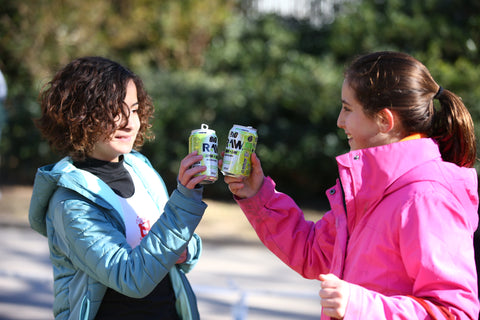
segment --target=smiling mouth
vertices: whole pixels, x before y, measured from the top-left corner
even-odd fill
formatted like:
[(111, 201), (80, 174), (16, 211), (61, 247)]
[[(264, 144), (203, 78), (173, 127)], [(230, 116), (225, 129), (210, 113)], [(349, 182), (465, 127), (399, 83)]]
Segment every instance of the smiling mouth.
[(114, 138), (118, 139), (116, 140), (128, 141), (134, 138), (131, 136), (118, 136)]

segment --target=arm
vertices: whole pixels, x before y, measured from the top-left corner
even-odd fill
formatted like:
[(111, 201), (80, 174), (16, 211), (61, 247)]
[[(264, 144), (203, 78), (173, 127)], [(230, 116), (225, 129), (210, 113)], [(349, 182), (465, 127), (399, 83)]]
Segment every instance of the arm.
[(336, 236), (335, 219), (332, 214), (327, 214), (317, 223), (305, 220), (303, 213), (293, 200), (285, 194), (276, 191), (274, 182), (269, 178), (264, 177), (260, 162), (256, 155), (252, 153), (252, 172), (249, 177), (241, 178), (225, 177), (225, 181), (234, 195), (237, 202), (263, 243), (286, 264), (306, 278), (317, 279), (320, 273), (325, 273), (329, 271)]
[[(201, 253), (202, 245), (201, 239), (198, 235), (194, 234), (192, 240), (190, 240), (187, 247), (181, 255), (175, 264), (179, 264), (182, 270), (187, 274), (197, 263)], [(203, 187), (198, 186), (193, 189), (189, 189), (184, 186), (178, 180), (177, 185), (177, 190), (183, 195), (188, 198), (200, 201), (202, 200)]]
[(275, 190), (275, 183), (269, 178), (265, 178), (263, 185), (254, 197), (243, 199), (237, 199), (237, 202), (262, 242), (278, 257), (291, 268), (307, 279), (317, 279), (320, 273), (329, 273), (335, 244), (336, 236), (335, 218), (331, 212), (327, 213), (317, 223), (305, 219), (302, 211), (290, 197)]

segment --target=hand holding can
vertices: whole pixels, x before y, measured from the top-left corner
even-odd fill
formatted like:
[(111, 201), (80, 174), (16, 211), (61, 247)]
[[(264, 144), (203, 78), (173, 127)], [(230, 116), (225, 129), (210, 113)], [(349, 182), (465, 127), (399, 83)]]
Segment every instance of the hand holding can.
[(192, 167), (205, 166), (206, 170), (199, 173), (195, 176), (203, 175), (207, 176), (200, 184), (210, 184), (215, 182), (218, 178), (218, 141), (215, 131), (208, 128), (208, 125), (202, 124), (200, 129), (192, 130), (189, 140), (189, 153), (196, 151), (198, 154), (203, 156), (202, 160), (193, 164)]
[(222, 172), (225, 176), (241, 177), (250, 176), (251, 166), (251, 156), (255, 151), (258, 138), (256, 130), (250, 126), (248, 127), (238, 125), (234, 125), (230, 131), (226, 148), (223, 159)]
[(229, 176), (225, 176), (224, 179), (225, 183), (227, 184), (230, 191), (237, 197), (242, 199), (245, 198), (249, 198), (255, 195), (259, 191), (263, 184), (264, 180), (264, 174), (262, 169), (260, 161), (254, 152), (251, 156), (251, 160), (252, 168), (250, 175), (248, 177), (244, 176), (237, 177)]

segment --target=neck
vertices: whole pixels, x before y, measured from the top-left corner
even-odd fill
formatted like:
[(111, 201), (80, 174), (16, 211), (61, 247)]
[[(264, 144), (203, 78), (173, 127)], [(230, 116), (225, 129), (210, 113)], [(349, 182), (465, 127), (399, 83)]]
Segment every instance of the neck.
[(427, 136), (424, 134), (418, 133), (414, 133), (410, 135), (406, 137), (405, 137), (399, 141), (405, 141), (418, 139), (422, 138), (426, 138)]

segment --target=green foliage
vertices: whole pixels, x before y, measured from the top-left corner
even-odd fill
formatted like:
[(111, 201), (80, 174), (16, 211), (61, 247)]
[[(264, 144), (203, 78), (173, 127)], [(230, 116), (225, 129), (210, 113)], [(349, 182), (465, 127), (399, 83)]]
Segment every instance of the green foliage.
[(463, 56), (474, 63), (479, 63), (478, 46), (480, 42), (480, 35), (476, 31), (480, 23), (480, 3), (475, 0), (428, 0), (424, 1), (384, 0), (364, 0), (360, 2), (354, 1), (344, 6), (331, 26), (330, 47), (334, 55), (349, 59), (352, 55), (377, 50), (388, 49), (408, 52), (424, 62), (426, 58), (443, 59), (452, 62)]
[(10, 90), (5, 106), (8, 120), (0, 142), (0, 181), (12, 181), (16, 183), (32, 182), (35, 167), (55, 159), (33, 125), (32, 119), (38, 116), (39, 108), (36, 101), (39, 90), (53, 75), (59, 67), (80, 56), (101, 55), (114, 59), (138, 72), (165, 69), (186, 69), (201, 65), (203, 61), (203, 53), (212, 38), (221, 28), (232, 13), (235, 2), (231, 0), (180, 1), (170, 0), (103, 1), (89, 0), (81, 1), (63, 0), (21, 1), (3, 0), (0, 10), (0, 67), (6, 78)]
[[(190, 131), (205, 123), (218, 132), (220, 150), (224, 150), (227, 133), (233, 124), (250, 125), (258, 129), (259, 143), (257, 150), (265, 172), (276, 180), (279, 190), (286, 191), (302, 202), (324, 200), (323, 191), (333, 183), (337, 173), (334, 157), (347, 150), (344, 135), (335, 127), (340, 104), (340, 91), (345, 64), (356, 55), (375, 50), (398, 50), (412, 54), (427, 66), (438, 83), (461, 96), (477, 123), (480, 118), (480, 92), (476, 87), (479, 82), (480, 4), (475, 0), (388, 0), (343, 1), (336, 6), (334, 19), (323, 25), (313, 25), (304, 20), (267, 15), (239, 14), (235, 7), (254, 7), (252, 0), (246, 5), (233, 0), (177, 1), (173, 0), (101, 1), (45, 0), (28, 2), (4, 0), (0, 9), (0, 65), (9, 85), (9, 96), (6, 102), (8, 121), (0, 142), (0, 178), (21, 179), (16, 181), (31, 182), (35, 168), (56, 158), (34, 128), (32, 120), (39, 112), (36, 97), (41, 87), (59, 66), (80, 55), (103, 55), (123, 63), (141, 75), (157, 107), (153, 130), (157, 138), (142, 148), (173, 189), (180, 160), (186, 155)], [(230, 196), (222, 182), (206, 187), (206, 195), (214, 197)]]

